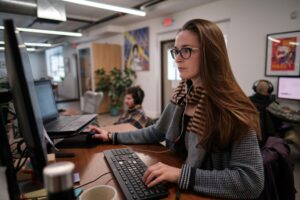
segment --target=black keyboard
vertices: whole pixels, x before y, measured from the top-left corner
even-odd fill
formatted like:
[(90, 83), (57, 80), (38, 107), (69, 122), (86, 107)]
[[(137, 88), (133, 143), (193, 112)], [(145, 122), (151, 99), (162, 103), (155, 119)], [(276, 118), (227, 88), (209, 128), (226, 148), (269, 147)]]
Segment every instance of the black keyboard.
[(143, 179), (143, 175), (147, 168), (144, 162), (139, 158), (135, 152), (128, 148), (121, 149), (117, 149), (107, 150), (103, 152), (107, 161), (124, 194), (127, 200), (138, 200), (159, 199), (168, 196), (168, 190), (163, 184), (159, 184), (149, 188), (144, 184)]

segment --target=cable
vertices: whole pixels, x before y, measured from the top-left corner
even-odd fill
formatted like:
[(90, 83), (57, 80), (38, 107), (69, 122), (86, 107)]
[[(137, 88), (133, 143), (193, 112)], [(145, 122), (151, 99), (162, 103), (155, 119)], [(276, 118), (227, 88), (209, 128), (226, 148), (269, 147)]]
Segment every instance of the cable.
[(105, 173), (104, 173), (99, 176), (95, 179), (91, 181), (86, 183), (73, 188), (73, 189), (77, 189), (81, 187), (85, 186), (92, 183), (96, 181), (102, 177), (106, 175), (111, 173), (112, 172), (107, 172)]
[(15, 171), (18, 172), (25, 164), (28, 159), (28, 155), (26, 155), (28, 152), (28, 148), (26, 147), (23, 151), (20, 158), (19, 157), (18, 162), (15, 168)]
[[(184, 129), (184, 117), (188, 104), (187, 99), (185, 105), (181, 120), (180, 135), (175, 139), (174, 144), (178, 142), (180, 139), (183, 133)], [(191, 91), (193, 87), (192, 86), (192, 85), (188, 87), (187, 90), (186, 94), (185, 94), (184, 98), (187, 98), (187, 96)]]
[(108, 185), (109, 182), (113, 180), (113, 177), (109, 179), (105, 184), (106, 185)]
[(175, 199), (176, 200), (180, 200), (180, 191), (178, 187), (177, 189)]

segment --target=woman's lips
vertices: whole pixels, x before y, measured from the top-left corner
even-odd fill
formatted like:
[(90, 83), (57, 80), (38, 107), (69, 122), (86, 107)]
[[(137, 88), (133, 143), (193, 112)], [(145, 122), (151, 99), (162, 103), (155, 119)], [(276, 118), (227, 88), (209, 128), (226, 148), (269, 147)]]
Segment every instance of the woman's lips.
[(180, 67), (178, 69), (179, 72), (185, 71), (183, 70), (186, 70), (186, 68)]

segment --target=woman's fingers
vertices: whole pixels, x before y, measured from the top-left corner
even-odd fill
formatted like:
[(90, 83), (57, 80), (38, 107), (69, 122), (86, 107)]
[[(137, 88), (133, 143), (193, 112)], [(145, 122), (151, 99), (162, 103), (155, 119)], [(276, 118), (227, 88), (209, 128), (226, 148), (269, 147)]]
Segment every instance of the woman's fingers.
[(149, 167), (146, 171), (143, 178), (145, 184), (149, 187), (151, 187), (157, 184), (162, 181), (163, 181), (162, 177), (164, 173), (167, 173), (164, 170), (164, 164), (163, 164), (159, 162)]
[(151, 187), (163, 181), (164, 180), (163, 175), (162, 173), (161, 175), (155, 178), (148, 184), (147, 185), (146, 183), (147, 187)]
[(143, 179), (145, 184), (149, 187), (151, 187), (163, 181), (174, 182), (174, 183), (178, 182), (178, 181), (180, 174), (180, 169), (178, 168), (173, 167), (159, 162), (149, 167), (144, 174), (144, 175)]

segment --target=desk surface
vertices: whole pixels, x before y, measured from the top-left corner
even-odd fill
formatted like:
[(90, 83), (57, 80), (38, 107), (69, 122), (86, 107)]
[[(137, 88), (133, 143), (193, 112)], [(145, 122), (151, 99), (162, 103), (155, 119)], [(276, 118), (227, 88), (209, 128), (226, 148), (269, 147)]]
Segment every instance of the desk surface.
[[(71, 158), (57, 158), (56, 161), (70, 161), (75, 163), (75, 168), (74, 172), (79, 172), (81, 180), (79, 184), (74, 187), (81, 185), (91, 181), (103, 174), (110, 171), (109, 167), (105, 160), (103, 152), (104, 150), (118, 148), (124, 148), (128, 147), (132, 148), (145, 163), (148, 166), (160, 161), (162, 161), (167, 164), (178, 167), (182, 166), (183, 160), (178, 159), (178, 158), (175, 154), (169, 151), (162, 153), (158, 153), (158, 152), (166, 150), (166, 148), (159, 144), (155, 145), (117, 145), (103, 144), (96, 147), (89, 148), (73, 149), (60, 149), (64, 152), (71, 152), (75, 153), (75, 157)], [(110, 173), (102, 177), (98, 180), (82, 188), (85, 189), (95, 185), (104, 184), (114, 186), (118, 191), (120, 199), (125, 199), (123, 194), (119, 186), (112, 173)], [(183, 199), (195, 200), (193, 199), (202, 200), (208, 200), (213, 198), (204, 197), (200, 197), (199, 195), (190, 194), (192, 193), (181, 192), (180, 199), (185, 200)], [(134, 130), (135, 128), (130, 125), (119, 125), (115, 126), (104, 127), (103, 128), (111, 131)], [(166, 199), (175, 199), (177, 186), (176, 184), (168, 183), (169, 195)]]

